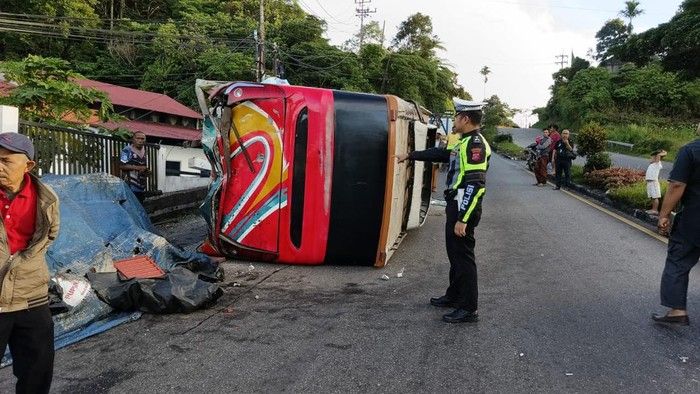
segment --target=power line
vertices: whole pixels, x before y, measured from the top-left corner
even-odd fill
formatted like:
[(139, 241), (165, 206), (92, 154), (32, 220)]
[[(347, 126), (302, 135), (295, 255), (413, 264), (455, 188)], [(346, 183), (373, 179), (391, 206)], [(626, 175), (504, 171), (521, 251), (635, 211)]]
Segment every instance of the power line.
[[(296, 64), (304, 68), (316, 71), (323, 71), (332, 69), (336, 68), (347, 61), (355, 55), (353, 54), (347, 54), (339, 61), (331, 65), (322, 67), (316, 66), (306, 63), (300, 59), (287, 52), (283, 50), (278, 48), (279, 53), (284, 57), (292, 60)], [(325, 56), (319, 55), (320, 58), (325, 58)]]
[[(82, 33), (92, 33), (104, 35), (110, 35), (131, 37), (150, 38), (162, 37), (171, 38), (189, 39), (193, 37), (191, 34), (173, 34), (162, 32), (152, 32), (128, 30), (120, 30), (102, 29), (79, 26), (53, 24), (22, 20), (4, 18), (0, 17), (0, 22), (11, 27), (28, 27), (40, 28), (46, 30), (58, 30), (62, 32), (66, 30), (78, 30)], [(207, 39), (214, 41), (229, 42), (237, 42), (245, 39), (233, 39), (229, 37), (215, 36), (207, 36)]]
[(330, 13), (328, 11), (322, 4), (319, 0), (315, 0), (316, 2), (327, 15), (332, 19), (338, 23), (345, 25), (352, 26), (354, 26), (354, 23), (348, 22), (344, 22), (338, 19)]

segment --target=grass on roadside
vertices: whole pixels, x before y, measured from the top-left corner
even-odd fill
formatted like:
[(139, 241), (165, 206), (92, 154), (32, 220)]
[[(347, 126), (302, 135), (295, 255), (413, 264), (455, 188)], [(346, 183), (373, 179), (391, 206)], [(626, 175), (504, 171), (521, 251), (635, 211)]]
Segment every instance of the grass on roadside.
[(522, 159), (524, 157), (523, 148), (519, 146), (512, 142), (502, 142), (498, 143), (491, 143), (492, 148), (497, 151), (505, 154), (509, 156), (518, 158)]
[(583, 166), (573, 164), (571, 168), (571, 181), (577, 184), (581, 184), (584, 183), (583, 168)]
[[(613, 200), (624, 204), (633, 208), (644, 209), (648, 209), (652, 206), (650, 200), (647, 196), (646, 189), (646, 182), (642, 181), (630, 185), (624, 186), (610, 190), (608, 196)], [(666, 193), (668, 182), (664, 181), (661, 181), (661, 188), (662, 196), (660, 203), (663, 201), (663, 197)]]
[(642, 157), (648, 157), (653, 150), (660, 149), (665, 149), (669, 153), (665, 160), (671, 161), (675, 160), (675, 156), (679, 148), (697, 137), (695, 132), (696, 126), (691, 124), (683, 125), (661, 126), (629, 124), (627, 125), (607, 125), (605, 129), (609, 140), (631, 143), (635, 145), (632, 151), (622, 151), (619, 153), (624, 153), (631, 154)]

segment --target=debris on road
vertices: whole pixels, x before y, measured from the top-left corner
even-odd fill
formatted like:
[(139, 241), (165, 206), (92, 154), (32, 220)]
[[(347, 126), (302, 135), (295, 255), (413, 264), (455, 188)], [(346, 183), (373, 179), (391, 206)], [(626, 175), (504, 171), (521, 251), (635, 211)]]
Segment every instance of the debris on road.
[(440, 206), (446, 206), (446, 201), (442, 200), (431, 199), (430, 205)]
[(690, 357), (685, 356), (681, 356), (679, 357), (682, 363), (687, 363), (687, 362), (689, 358)]
[(137, 255), (133, 257), (114, 261), (113, 265), (123, 280), (135, 279), (158, 279), (163, 278), (166, 274), (151, 257), (144, 255)]
[(254, 299), (255, 298), (257, 300), (261, 299), (260, 298), (260, 296), (259, 295), (255, 295)]
[(254, 265), (250, 264), (248, 268), (249, 272), (250, 271), (256, 270), (255, 269)]
[(87, 278), (101, 300), (115, 309), (122, 311), (138, 311), (152, 313), (189, 313), (210, 306), (223, 295), (223, 291), (217, 284), (204, 281), (200, 277), (200, 272), (194, 272), (183, 266), (177, 266), (168, 271), (162, 279), (137, 279), (123, 280), (118, 273), (88, 273)]
[(380, 277), (381, 280), (387, 281), (391, 278), (385, 274), (384, 274)]
[(397, 278), (402, 278), (405, 270), (405, 267), (402, 267), (400, 271), (396, 274)]
[(567, 376), (573, 376), (573, 373), (568, 372), (564, 374)]
[(519, 357), (524, 357), (524, 353), (519, 353)]

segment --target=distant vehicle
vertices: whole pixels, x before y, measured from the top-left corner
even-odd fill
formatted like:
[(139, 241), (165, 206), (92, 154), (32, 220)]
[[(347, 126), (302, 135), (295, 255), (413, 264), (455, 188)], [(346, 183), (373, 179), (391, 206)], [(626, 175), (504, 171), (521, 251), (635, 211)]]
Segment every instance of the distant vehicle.
[(351, 264), (384, 266), (398, 246), (407, 231), (423, 225), (430, 204), (432, 167), (419, 162), (396, 163), (394, 155), (435, 146), (435, 127), (428, 124), (430, 113), (418, 105), (390, 95), (367, 94), (308, 87), (241, 82), (218, 84), (198, 79), (197, 94), (204, 117), (202, 145), (211, 163), (213, 180), (201, 209), (209, 228), (208, 240), (199, 248), (205, 253), (244, 259), (294, 264)]

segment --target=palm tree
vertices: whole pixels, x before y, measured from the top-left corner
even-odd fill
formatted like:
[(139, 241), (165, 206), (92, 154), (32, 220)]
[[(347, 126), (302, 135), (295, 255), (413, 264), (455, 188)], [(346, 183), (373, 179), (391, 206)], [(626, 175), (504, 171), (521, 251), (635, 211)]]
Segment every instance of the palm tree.
[(486, 84), (488, 80), (488, 74), (492, 73), (488, 66), (484, 66), (480, 71), (480, 72), (484, 77), (484, 100), (486, 97)]
[(632, 19), (644, 13), (644, 10), (638, 8), (640, 3), (634, 0), (625, 1), (625, 8), (619, 12), (620, 15), (628, 19), (629, 21), (627, 28), (628, 30), (628, 34), (631, 34), (633, 28), (632, 23)]

